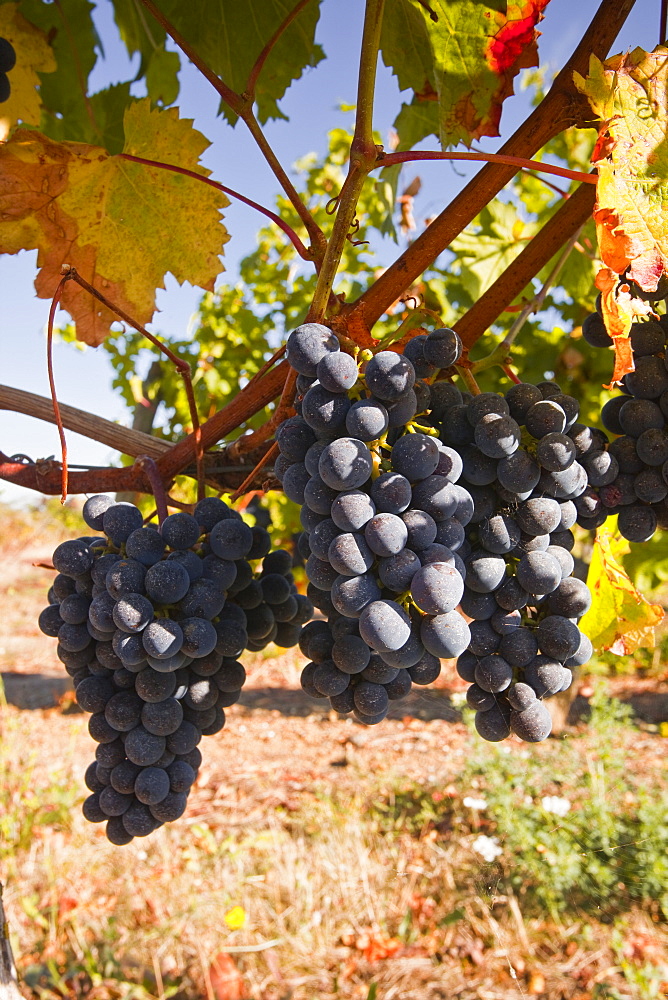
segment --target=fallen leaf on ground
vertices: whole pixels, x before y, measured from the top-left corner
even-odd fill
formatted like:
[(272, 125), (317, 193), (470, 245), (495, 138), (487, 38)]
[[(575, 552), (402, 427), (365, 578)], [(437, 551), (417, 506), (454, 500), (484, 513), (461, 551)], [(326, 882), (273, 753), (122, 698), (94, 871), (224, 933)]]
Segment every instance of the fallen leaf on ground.
[(213, 960), (209, 969), (209, 977), (216, 1000), (244, 1000), (248, 995), (245, 983), (241, 974), (231, 957), (225, 953), (219, 953)]

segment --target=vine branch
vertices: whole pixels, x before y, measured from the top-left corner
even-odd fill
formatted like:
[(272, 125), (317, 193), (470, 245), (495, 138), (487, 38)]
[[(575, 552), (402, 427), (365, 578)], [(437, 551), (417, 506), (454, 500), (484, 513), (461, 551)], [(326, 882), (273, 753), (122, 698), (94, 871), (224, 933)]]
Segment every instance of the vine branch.
[(354, 219), (358, 201), (366, 177), (375, 164), (379, 152), (373, 141), (372, 120), (376, 73), (384, 4), (384, 0), (366, 0), (365, 16), (361, 49), (357, 96), (355, 129), (351, 147), (348, 173), (337, 202), (335, 220), (319, 274), (312, 303), (307, 317), (309, 321), (320, 322), (324, 317), (347, 237)]
[[(357, 301), (348, 306), (348, 316), (369, 330), (391, 304), (407, 289), (515, 174), (516, 169), (504, 164), (490, 163), (485, 165), (446, 208)], [(531, 157), (549, 141), (566, 128), (576, 124), (591, 113), (573, 85), (573, 72), (587, 73), (591, 53), (603, 59), (634, 5), (635, 0), (602, 0), (596, 14), (569, 60), (557, 76), (549, 92), (502, 148), (501, 156)]]
[[(285, 361), (268, 371), (261, 379), (247, 385), (225, 406), (202, 425), (202, 439), (204, 448), (208, 448), (237, 428), (281, 394), (285, 385), (289, 369), (289, 364)], [(192, 460), (194, 448), (193, 434), (190, 434), (177, 443), (157, 461), (162, 478), (166, 480), (184, 470)]]
[[(171, 447), (170, 443), (143, 432), (122, 426), (99, 416), (59, 402), (59, 408), (63, 426), (68, 429), (106, 445), (121, 453), (135, 457), (145, 454), (157, 459)], [(55, 424), (56, 420), (51, 401), (45, 397), (4, 385), (0, 385), (0, 409), (18, 412)]]

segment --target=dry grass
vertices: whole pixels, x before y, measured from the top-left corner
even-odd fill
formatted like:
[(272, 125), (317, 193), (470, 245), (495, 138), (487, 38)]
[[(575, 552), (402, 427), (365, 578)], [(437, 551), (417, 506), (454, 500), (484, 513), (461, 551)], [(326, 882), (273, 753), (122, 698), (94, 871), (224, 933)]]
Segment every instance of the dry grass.
[[(292, 656), (249, 660), (252, 681), (245, 702), (229, 710), (229, 728), (202, 748), (206, 757), (184, 819), (124, 849), (108, 846), (100, 828), (84, 823), (77, 806), (84, 796), (82, 775), (93, 751), (84, 716), (57, 709), (22, 711), (10, 705), (0, 706), (0, 872), (18, 965), (26, 997), (161, 998), (177, 995), (187, 1000), (339, 1000), (516, 1000), (533, 995), (558, 1000), (654, 1000), (667, 994), (668, 942), (663, 909), (649, 881), (660, 876), (658, 840), (632, 846), (638, 855), (614, 898), (592, 868), (584, 900), (569, 892), (562, 910), (549, 915), (529, 878), (515, 885), (512, 872), (538, 857), (549, 888), (553, 861), (537, 851), (563, 824), (548, 814), (518, 842), (519, 807), (504, 828), (505, 769), (526, 782), (536, 815), (541, 794), (564, 795), (580, 806), (600, 794), (600, 823), (614, 822), (614, 809), (637, 812), (639, 790), (647, 789), (657, 804), (665, 801), (663, 741), (659, 735), (601, 719), (599, 728), (530, 750), (512, 741), (505, 750), (484, 749), (463, 724), (445, 721), (433, 707), (439, 697), (425, 694), (410, 717), (389, 720), (372, 733), (312, 710), (295, 689), (299, 665)], [(45, 672), (57, 668), (51, 642), (34, 634), (34, 617), (43, 600), (44, 572), (15, 558), (13, 582), (2, 594), (11, 633), (21, 636), (8, 669)], [(480, 835), (496, 838), (505, 854), (489, 865), (471, 846)], [(229, 953), (242, 976), (224, 984), (213, 960)], [(245, 926), (231, 930), (225, 918), (234, 907), (244, 908)], [(490, 808), (477, 812), (463, 805), (465, 795), (488, 798)], [(541, 788), (528, 785), (534, 761)]]

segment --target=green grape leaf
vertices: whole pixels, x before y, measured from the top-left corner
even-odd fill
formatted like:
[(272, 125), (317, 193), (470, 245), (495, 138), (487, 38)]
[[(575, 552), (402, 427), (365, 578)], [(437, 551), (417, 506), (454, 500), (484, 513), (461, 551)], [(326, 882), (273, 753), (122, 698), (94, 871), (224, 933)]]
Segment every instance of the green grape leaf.
[(42, 133), (57, 140), (65, 139), (90, 142), (97, 145), (103, 145), (103, 131), (98, 127), (88, 94), (88, 79), (97, 59), (96, 50), (103, 50), (91, 17), (94, 6), (89, 0), (61, 0), (50, 4), (37, 0), (20, 0), (21, 13), (48, 36), (58, 65), (40, 73), (40, 95), (43, 106), (43, 113), (39, 126)]
[(429, 130), (438, 134), (444, 149), (462, 142), (467, 145), (484, 136), (497, 136), (503, 102), (513, 91), (513, 82), (520, 69), (537, 65), (536, 26), (550, 0), (430, 0), (429, 4), (410, 0), (396, 0), (387, 7), (381, 45), (384, 62), (395, 72), (401, 90), (412, 89), (415, 96), (413, 104), (405, 105), (395, 125), (402, 143), (409, 141), (407, 136), (427, 127), (433, 121), (410, 111), (421, 103), (435, 102), (438, 109), (438, 128)]
[(633, 546), (623, 560), (624, 566), (637, 587), (642, 591), (654, 591), (665, 584), (668, 580), (668, 532), (658, 530), (649, 542), (642, 545)]
[[(237, 94), (244, 93), (249, 75), (259, 55), (294, 7), (294, 0), (247, 0), (243, 3), (231, 3), (226, 0), (191, 0), (186, 4), (178, 0), (164, 0), (160, 9), (212, 70)], [(264, 124), (268, 119), (286, 118), (277, 104), (293, 81), (300, 78), (305, 69), (315, 66), (325, 57), (321, 47), (315, 43), (314, 37), (320, 11), (319, 0), (311, 0), (281, 35), (270, 51), (257, 81), (256, 98), (259, 121)], [(220, 109), (230, 123), (236, 123), (236, 116), (225, 104)]]
[(456, 254), (456, 263), (450, 266), (457, 274), (474, 302), (501, 275), (535, 233), (537, 228), (534, 223), (526, 223), (520, 218), (514, 205), (496, 199), (484, 208), (472, 224), (453, 241), (449, 249)]
[(659, 605), (651, 604), (637, 591), (622, 564), (622, 558), (629, 550), (628, 542), (609, 528), (610, 519), (597, 531), (588, 574), (587, 583), (592, 593), (592, 606), (579, 622), (579, 627), (590, 639), (596, 651), (610, 650), (621, 655), (626, 655), (641, 647), (653, 648), (655, 640), (654, 629), (664, 618), (664, 609)]
[(166, 106), (173, 104), (177, 99), (179, 91), (178, 73), (180, 68), (180, 59), (178, 53), (166, 51), (164, 47), (160, 47), (152, 52), (147, 64), (145, 80), (148, 94), (153, 103), (157, 103)]
[(435, 101), (416, 97), (411, 104), (404, 103), (394, 122), (394, 126), (399, 140), (397, 148), (400, 151), (409, 150), (431, 134), (438, 135), (439, 127), (439, 106)]
[(383, 15), (380, 46), (382, 58), (386, 66), (394, 71), (400, 90), (412, 89), (417, 95), (430, 87), (435, 78), (435, 61), (432, 36), (433, 26), (424, 9), (409, 0), (401, 0), (386, 4)]
[(123, 151), (124, 143), (124, 118), (127, 108), (137, 100), (130, 95), (130, 82), (125, 82), (113, 85), (87, 97), (87, 104), (90, 114), (85, 120), (76, 118), (69, 120), (62, 118), (51, 118), (48, 131), (49, 138), (62, 142), (70, 141), (100, 145), (108, 152), (115, 154)]
[(137, 0), (113, 0), (114, 18), (129, 55), (140, 54), (141, 62), (137, 78), (144, 76), (148, 95), (154, 104), (159, 103), (166, 106), (175, 102), (179, 92), (178, 74), (180, 67), (180, 58), (178, 53), (165, 51), (166, 32), (150, 15)]
[[(64, 264), (75, 266), (82, 276), (142, 324), (149, 322), (155, 310), (155, 293), (169, 270), (177, 279), (211, 289), (222, 268), (219, 256), (228, 237), (219, 212), (229, 203), (223, 193), (183, 175), (131, 162), (93, 145), (55, 142), (38, 132), (20, 129), (0, 150), (0, 252), (15, 253), (22, 249), (39, 249), (38, 263), (41, 269), (35, 282), (38, 296), (48, 298), (54, 294)], [(182, 165), (207, 177), (198, 160), (209, 143), (186, 119), (179, 119), (177, 109), (151, 110), (148, 97), (131, 105), (124, 114), (125, 153)], [(65, 285), (62, 304), (75, 320), (78, 340), (98, 346), (108, 334), (115, 315), (71, 280)]]
[(16, 66), (8, 73), (11, 89), (10, 98), (0, 106), (0, 141), (4, 141), (18, 122), (35, 126), (40, 122), (42, 107), (40, 95), (37, 89), (40, 81), (37, 73), (54, 71), (56, 67), (55, 57), (45, 33), (31, 23), (21, 14), (18, 3), (7, 3), (0, 6), (0, 37), (6, 38), (14, 47), (16, 54)]

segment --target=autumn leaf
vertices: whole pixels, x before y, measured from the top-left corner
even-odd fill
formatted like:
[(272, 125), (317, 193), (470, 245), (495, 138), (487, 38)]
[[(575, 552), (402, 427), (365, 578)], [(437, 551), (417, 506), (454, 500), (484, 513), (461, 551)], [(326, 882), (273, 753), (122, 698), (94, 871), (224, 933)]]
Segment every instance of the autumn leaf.
[[(537, 26), (550, 0), (511, 0), (507, 3), (476, 0), (430, 0), (429, 4), (416, 5), (407, 0), (397, 0), (386, 8), (381, 41), (384, 62), (394, 70), (401, 90), (411, 88), (414, 93), (413, 103), (403, 107), (395, 123), (402, 149), (410, 148), (415, 142), (432, 132), (439, 134), (443, 147), (472, 142), (482, 136), (498, 136), (503, 101), (513, 92), (514, 79), (521, 69), (537, 65)], [(425, 112), (425, 102), (438, 104), (438, 116)]]
[(25, 19), (19, 11), (19, 3), (7, 3), (0, 6), (0, 37), (6, 38), (14, 47), (16, 54), (16, 65), (8, 75), (11, 87), (10, 98), (0, 107), (0, 141), (4, 141), (18, 122), (37, 126), (40, 122), (42, 107), (38, 87), (40, 83), (39, 73), (49, 73), (56, 70), (56, 63), (52, 49), (44, 33)]
[(654, 629), (663, 619), (664, 613), (662, 606), (651, 604), (638, 592), (621, 564), (621, 557), (630, 549), (627, 541), (604, 526), (597, 530), (587, 579), (587, 583), (592, 593), (592, 606), (579, 623), (580, 628), (590, 639), (596, 651), (610, 650), (620, 655), (627, 655), (642, 647), (652, 648), (655, 642)]
[(513, 81), (521, 69), (538, 66), (538, 58), (536, 25), (541, 21), (549, 0), (509, 0), (506, 12), (495, 11), (491, 19), (494, 29), (485, 48), (485, 53), (490, 70), (500, 79), (492, 95), (488, 122), (482, 122), (486, 130), (479, 135), (499, 135), (499, 125), (503, 101), (514, 92)]
[(665, 207), (668, 202), (668, 154), (666, 109), (668, 97), (668, 48), (659, 45), (651, 54), (639, 48), (601, 63), (595, 56), (591, 56), (588, 77), (574, 74), (575, 87), (588, 99), (594, 113), (600, 120), (599, 137), (591, 160), (598, 170), (597, 199), (594, 213), (601, 259), (609, 269), (634, 281), (645, 291), (656, 291), (659, 280), (668, 268), (668, 225)]
[[(164, 287), (164, 276), (169, 271), (178, 279), (211, 290), (222, 267), (219, 256), (228, 237), (219, 212), (229, 203), (224, 194), (189, 177), (129, 161), (94, 145), (53, 141), (36, 131), (21, 129), (0, 150), (0, 252), (16, 253), (23, 249), (38, 249), (39, 272), (35, 284), (39, 297), (52, 298), (60, 278), (62, 264), (74, 265), (82, 276), (142, 324), (148, 323), (154, 314), (156, 288)], [(181, 165), (207, 176), (198, 159), (209, 143), (186, 119), (179, 119), (177, 109), (151, 110), (148, 98), (128, 106), (124, 115), (125, 153)], [(75, 321), (77, 338), (98, 346), (108, 334), (115, 316), (72, 280), (65, 285), (62, 302)]]
[(243, 977), (230, 956), (225, 953), (219, 953), (213, 960), (209, 969), (209, 978), (213, 994), (217, 1000), (244, 1000), (249, 995)]
[(635, 366), (629, 336), (632, 325), (638, 317), (652, 312), (650, 304), (632, 296), (629, 284), (620, 281), (619, 276), (609, 268), (600, 268), (594, 283), (601, 293), (601, 305), (603, 318), (608, 333), (613, 340), (615, 355), (615, 364), (610, 384), (604, 388), (611, 389), (615, 383), (621, 382), (625, 374), (634, 370)]

